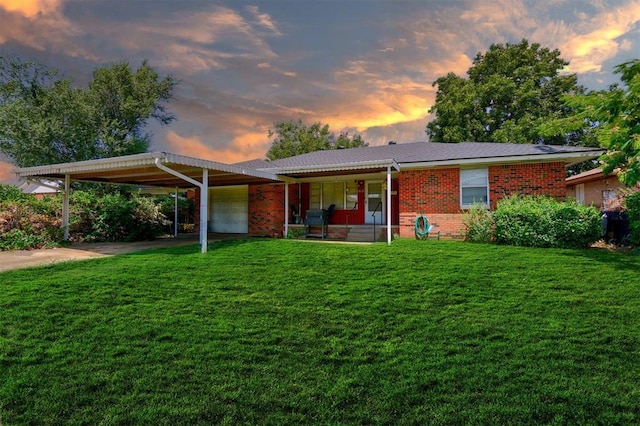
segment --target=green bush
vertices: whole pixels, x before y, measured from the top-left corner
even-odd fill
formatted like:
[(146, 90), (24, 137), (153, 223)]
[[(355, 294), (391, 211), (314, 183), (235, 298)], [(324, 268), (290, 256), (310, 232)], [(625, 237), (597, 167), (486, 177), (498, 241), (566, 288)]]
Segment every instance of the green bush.
[(28, 196), (25, 194), (17, 187), (12, 185), (0, 184), (0, 203), (8, 202), (23, 201), (28, 199)]
[(478, 242), (491, 242), (494, 237), (494, 226), (492, 214), (483, 204), (475, 204), (463, 214), (464, 236), (465, 241)]
[[(152, 239), (167, 232), (168, 223), (153, 199), (145, 197), (116, 192), (106, 194), (90, 191), (74, 191), (70, 197), (70, 238), (74, 241), (128, 241)], [(39, 200), (31, 196), (22, 194), (18, 188), (7, 185), (0, 185), (0, 250), (29, 249), (54, 246), (62, 240), (64, 232), (62, 228), (62, 196), (49, 197)]]
[(83, 239), (89, 241), (132, 241), (152, 239), (166, 232), (167, 228), (167, 221), (151, 198), (116, 192), (99, 196), (92, 192), (77, 191), (71, 196), (72, 212), (71, 216), (75, 218), (70, 227), (73, 239)]
[(583, 206), (573, 201), (559, 202), (549, 197), (511, 196), (500, 201), (493, 215), (495, 227), (495, 242), (519, 246), (572, 248), (587, 247), (600, 239), (602, 232), (602, 221), (600, 213), (596, 208)]
[(54, 202), (43, 203), (38, 200), (32, 199), (25, 201), (6, 201), (0, 202), (0, 250), (21, 250), (33, 248), (50, 247), (54, 246), (62, 239), (61, 218), (59, 214), (49, 212), (41, 206), (50, 207)]
[(629, 241), (632, 245), (636, 246), (640, 246), (640, 191), (632, 194), (627, 195), (625, 199), (625, 206), (629, 223), (631, 233)]

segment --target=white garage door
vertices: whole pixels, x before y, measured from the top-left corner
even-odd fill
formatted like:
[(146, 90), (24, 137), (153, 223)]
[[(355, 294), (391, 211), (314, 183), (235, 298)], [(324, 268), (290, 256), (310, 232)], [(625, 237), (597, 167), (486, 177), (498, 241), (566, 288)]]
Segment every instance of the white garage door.
[(210, 221), (209, 230), (212, 232), (227, 233), (248, 233), (248, 186), (243, 185), (241, 186), (217, 187), (210, 189)]

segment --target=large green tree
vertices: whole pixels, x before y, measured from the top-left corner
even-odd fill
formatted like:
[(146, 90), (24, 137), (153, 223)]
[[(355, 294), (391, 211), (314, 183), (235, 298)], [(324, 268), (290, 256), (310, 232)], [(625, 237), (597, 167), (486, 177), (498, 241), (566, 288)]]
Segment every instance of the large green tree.
[(460, 142), (467, 141), (513, 143), (583, 144), (590, 138), (588, 133), (572, 133), (542, 134), (539, 129), (545, 121), (553, 118), (566, 117), (572, 111), (562, 100), (563, 95), (569, 93), (584, 93), (584, 89), (578, 85), (576, 75), (560, 75), (560, 71), (569, 63), (560, 57), (560, 51), (547, 49), (523, 39), (519, 44), (493, 44), (486, 53), (478, 53), (467, 72), (468, 78), (451, 73), (436, 80), (433, 84), (437, 89), (435, 103), (429, 112), (435, 114), (435, 119), (428, 124), (426, 131), (432, 142)]
[(565, 97), (565, 101), (573, 109), (574, 115), (547, 123), (545, 130), (549, 132), (578, 132), (585, 128), (594, 129), (599, 144), (609, 150), (601, 159), (604, 172), (609, 173), (618, 169), (618, 179), (629, 187), (640, 182), (640, 59), (635, 59), (616, 66), (614, 72), (619, 75), (622, 85), (614, 84), (604, 91), (594, 91), (587, 94), (569, 95)]
[(170, 77), (161, 78), (145, 60), (137, 70), (132, 70), (128, 64), (123, 62), (96, 69), (91, 82), (87, 88), (76, 87), (70, 79), (59, 77), (58, 72), (36, 62), (23, 62), (16, 58), (0, 58), (0, 153), (20, 167), (93, 159), (145, 152), (149, 147), (150, 135), (144, 131), (149, 119), (156, 119), (162, 124), (169, 124), (175, 117), (166, 111), (165, 103), (170, 100), (177, 81)]
[(274, 124), (274, 129), (270, 129), (268, 133), (269, 139), (272, 140), (272, 145), (266, 155), (268, 159), (272, 160), (294, 156), (321, 150), (342, 149), (369, 146), (358, 133), (351, 137), (345, 132), (341, 132), (337, 137), (329, 131), (329, 125), (322, 125), (319, 121), (309, 126), (305, 125), (301, 120), (293, 121), (282, 121)]

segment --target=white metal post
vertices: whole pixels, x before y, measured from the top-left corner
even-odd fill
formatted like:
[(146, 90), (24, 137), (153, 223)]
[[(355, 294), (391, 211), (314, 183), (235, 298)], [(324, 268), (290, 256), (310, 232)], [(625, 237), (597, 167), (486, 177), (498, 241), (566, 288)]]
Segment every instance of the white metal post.
[(285, 216), (284, 231), (284, 237), (288, 237), (288, 232), (289, 210), (289, 185), (286, 181), (284, 184), (285, 188), (285, 200), (284, 205), (285, 209), (285, 213), (284, 218)]
[(387, 237), (388, 245), (392, 244), (391, 243), (391, 222), (392, 224), (391, 217), (391, 192), (392, 188), (391, 185), (391, 166), (387, 166), (387, 192), (386, 196), (387, 214), (386, 212), (387, 220)]
[(176, 187), (175, 190), (175, 199), (174, 218), (174, 237), (177, 237), (178, 233), (178, 187)]
[(63, 209), (62, 213), (63, 217), (63, 241), (69, 241), (69, 207), (70, 185), (70, 175), (66, 174), (64, 183), (63, 204)]
[(202, 180), (200, 206), (200, 233), (201, 253), (207, 253), (207, 236), (208, 228), (207, 230), (208, 216), (208, 169), (204, 168), (202, 175)]

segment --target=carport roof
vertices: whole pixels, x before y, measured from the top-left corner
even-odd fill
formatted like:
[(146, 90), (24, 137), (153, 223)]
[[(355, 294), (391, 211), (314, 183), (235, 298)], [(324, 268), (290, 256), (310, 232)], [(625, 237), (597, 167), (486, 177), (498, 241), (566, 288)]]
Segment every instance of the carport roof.
[(17, 177), (23, 179), (64, 179), (67, 174), (72, 180), (163, 187), (176, 187), (185, 188), (195, 186), (183, 179), (158, 168), (157, 163), (165, 166), (196, 181), (201, 182), (203, 169), (208, 169), (208, 186), (222, 186), (280, 181), (282, 180), (270, 171), (258, 170), (240, 165), (230, 165), (208, 160), (201, 159), (164, 152), (155, 152), (110, 158), (23, 168), (15, 170)]

